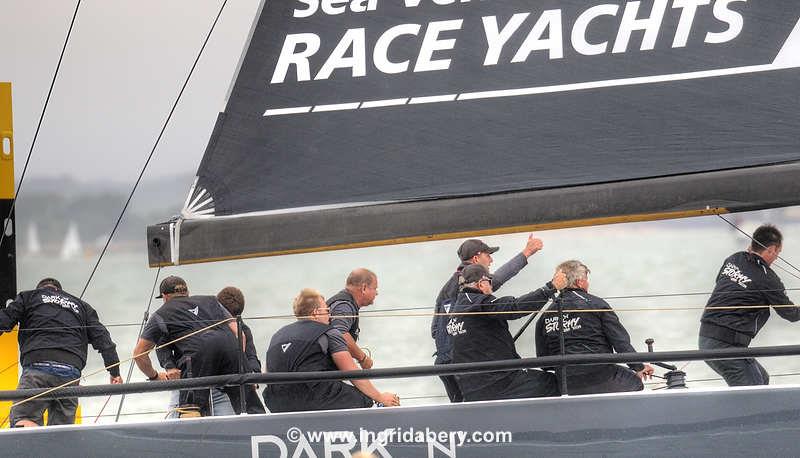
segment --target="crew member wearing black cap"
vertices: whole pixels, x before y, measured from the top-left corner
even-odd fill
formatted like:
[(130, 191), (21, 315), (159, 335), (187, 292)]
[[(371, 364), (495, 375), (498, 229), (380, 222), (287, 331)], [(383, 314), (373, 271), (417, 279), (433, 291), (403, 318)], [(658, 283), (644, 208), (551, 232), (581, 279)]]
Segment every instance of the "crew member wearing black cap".
[[(752, 242), (747, 251), (736, 252), (725, 260), (716, 277), (716, 284), (702, 316), (699, 334), (699, 346), (700, 350), (747, 347), (769, 318), (771, 305), (780, 317), (792, 322), (800, 321), (800, 307), (794, 307), (792, 301), (787, 297), (783, 283), (770, 266), (778, 258), (782, 248), (782, 234), (776, 227), (768, 224), (757, 227), (752, 237)], [(729, 386), (769, 385), (769, 373), (753, 358), (742, 359), (710, 360), (706, 362), (713, 370), (723, 377)]]
[[(0, 329), (4, 332), (11, 331), (18, 322), (20, 326), (18, 338), (23, 371), (17, 389), (34, 388), (49, 388), (79, 379), (86, 362), (88, 342), (102, 355), (105, 366), (109, 366), (110, 382), (114, 384), (122, 383), (118, 366), (119, 360), (115, 346), (106, 327), (100, 322), (97, 312), (87, 303), (63, 290), (59, 281), (53, 278), (45, 278), (38, 283), (35, 290), (21, 292), (6, 308), (0, 310)], [(52, 400), (33, 400), (18, 404), (11, 409), (11, 424), (15, 427), (43, 425), (43, 412), (48, 410), (48, 425), (73, 424), (78, 403), (77, 397)]]
[[(340, 331), (330, 324), (329, 308), (321, 294), (315, 290), (307, 288), (302, 290), (293, 303), (293, 312), (298, 321), (283, 327), (273, 335), (268, 348), (266, 358), (267, 372), (349, 371), (358, 370)], [(264, 400), (271, 412), (362, 408), (371, 407), (375, 401), (385, 406), (399, 406), (399, 396), (389, 392), (379, 392), (368, 379), (351, 380), (352, 385), (339, 381), (323, 381), (285, 384), (268, 384), (264, 391)]]
[[(508, 321), (521, 318), (539, 310), (555, 295), (556, 291), (565, 287), (567, 282), (563, 272), (557, 270), (551, 281), (541, 288), (519, 297), (507, 296), (497, 298), (491, 294), (493, 278), (486, 267), (481, 264), (471, 264), (462, 270), (463, 283), (452, 313), (467, 313), (463, 315), (453, 315), (447, 326), (447, 331), (453, 339), (453, 363), (460, 363), (520, 359), (508, 327)], [(555, 375), (539, 370), (520, 370), (456, 375), (457, 382), (465, 401), (538, 397), (559, 395)]]
[[(482, 241), (475, 239), (469, 239), (462, 243), (457, 252), (461, 263), (442, 288), (436, 300), (435, 311), (431, 326), (431, 334), (435, 342), (436, 350), (434, 364), (447, 364), (452, 362), (452, 345), (451, 338), (446, 329), (450, 318), (448, 314), (459, 293), (459, 278), (463, 269), (467, 266), (473, 264), (480, 264), (489, 269), (493, 260), (491, 255), (499, 250), (499, 247), (491, 247)], [(542, 249), (543, 245), (542, 241), (531, 234), (528, 238), (525, 248), (496, 271), (493, 277), (493, 287), (495, 291), (524, 268), (527, 264), (530, 256)], [(445, 387), (448, 396), (451, 402), (460, 402), (464, 399), (453, 375), (440, 377)]]
[[(610, 306), (602, 298), (589, 294), (588, 267), (576, 259), (559, 264), (558, 269), (566, 274), (568, 286), (562, 292), (560, 298), (562, 309), (562, 325), (564, 334), (565, 354), (612, 353), (628, 353), (636, 351), (630, 342), (630, 336)], [(653, 367), (647, 364), (633, 363), (625, 367), (614, 364), (571, 366), (566, 367), (568, 394), (589, 394), (634, 391), (644, 390), (643, 380), (653, 376)], [(536, 327), (536, 346), (537, 356), (559, 355), (561, 351), (558, 313), (548, 315), (539, 319)], [(556, 370), (557, 377), (561, 374)]]
[[(239, 368), (239, 349), (237, 339), (238, 328), (230, 313), (218, 302), (215, 296), (190, 296), (186, 283), (181, 277), (171, 276), (161, 281), (159, 298), (163, 298), (164, 304), (151, 315), (134, 350), (135, 360), (138, 367), (150, 380), (162, 380), (237, 373)], [(211, 415), (208, 389), (180, 391), (180, 407), (197, 406), (201, 415)], [(174, 361), (177, 369), (168, 372), (158, 372), (153, 367), (148, 352), (158, 345), (175, 341), (167, 347), (172, 354), (168, 359)], [(235, 410), (239, 408), (239, 387), (227, 387), (222, 389), (227, 393)], [(205, 329), (215, 323), (219, 325)]]

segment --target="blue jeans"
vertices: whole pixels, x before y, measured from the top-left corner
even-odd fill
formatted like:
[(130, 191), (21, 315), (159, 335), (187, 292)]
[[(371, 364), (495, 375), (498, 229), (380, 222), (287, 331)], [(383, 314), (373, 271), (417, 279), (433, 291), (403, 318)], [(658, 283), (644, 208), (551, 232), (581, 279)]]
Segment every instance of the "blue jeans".
[[(213, 416), (235, 415), (236, 414), (234, 410), (227, 394), (222, 391), (218, 388), (212, 388), (211, 395)], [(166, 418), (178, 418), (179, 416), (176, 409), (179, 405), (179, 391), (170, 391), (169, 411)]]
[[(769, 385), (769, 375), (765, 369), (753, 358), (740, 359), (714, 360), (705, 361), (714, 371), (724, 378), (727, 384), (731, 386)], [(698, 345), (699, 349), (704, 350), (728, 348), (737, 348), (737, 346), (708, 337), (703, 336), (699, 336)]]

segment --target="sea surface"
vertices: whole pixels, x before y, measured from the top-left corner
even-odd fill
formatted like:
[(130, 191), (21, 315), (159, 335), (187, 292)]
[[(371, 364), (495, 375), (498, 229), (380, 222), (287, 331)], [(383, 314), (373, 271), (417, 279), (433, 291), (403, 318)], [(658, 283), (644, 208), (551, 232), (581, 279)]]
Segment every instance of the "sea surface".
[[(374, 305), (362, 309), (360, 345), (370, 348), (377, 368), (432, 364), (434, 347), (430, 334), (431, 312), (437, 292), (459, 263), (456, 252), (461, 240), (434, 242), (257, 259), (155, 269), (148, 268), (143, 239), (141, 250), (112, 250), (105, 255), (84, 296), (98, 310), (101, 320), (108, 326), (122, 359), (131, 356), (145, 309), (156, 310), (161, 301), (150, 297), (157, 277), (175, 274), (186, 278), (192, 294), (213, 294), (228, 284), (241, 288), (246, 296), (245, 319), (251, 327), (262, 363), (269, 339), (278, 328), (291, 322), (291, 300), (303, 287), (314, 287), (328, 297), (343, 287), (346, 276), (355, 267), (368, 267), (379, 276), (379, 294)], [(654, 338), (656, 351), (696, 349), (699, 318), (723, 259), (732, 253), (746, 248), (749, 240), (715, 216), (666, 222), (653, 222), (548, 231), (535, 234), (544, 241), (544, 249), (530, 258), (529, 265), (499, 291), (503, 294), (519, 295), (537, 288), (550, 279), (557, 263), (577, 258), (591, 268), (590, 293), (606, 298), (617, 311), (637, 350), (646, 351), (645, 339)], [(67, 261), (51, 257), (21, 253), (18, 262), (19, 289), (31, 289), (42, 276), (59, 277), (65, 289), (79, 296), (99, 255), (93, 252)], [(374, 381), (379, 390), (398, 392), (404, 406), (447, 402), (442, 385), (436, 377)], [(151, 420), (165, 417), (168, 393), (128, 395), (122, 405), (120, 422)], [(800, 324), (791, 324), (774, 314), (752, 345), (800, 344)], [(82, 398), (83, 423), (112, 423), (120, 404), (120, 396)], [(799, 357), (762, 358), (761, 362), (772, 375), (773, 384), (800, 383), (796, 373), (800, 373)], [(487, 244), (501, 246), (492, 268), (497, 268), (523, 248), (528, 234), (483, 237)], [(785, 240), (782, 256), (793, 265), (800, 265), (800, 223), (791, 220), (781, 222)], [(701, 361), (684, 364), (690, 387), (723, 386), (723, 382)], [(91, 347), (83, 385), (109, 383), (100, 357)], [(737, 217), (737, 222), (748, 234), (770, 214), (752, 213)], [(532, 325), (517, 343), (522, 357), (535, 355)], [(795, 302), (800, 298), (792, 288), (800, 288), (800, 279), (776, 268)], [(146, 377), (134, 368), (131, 381), (142, 381)], [(386, 317), (378, 312), (397, 310), (396, 316)], [(526, 320), (519, 320), (511, 325), (513, 333)], [(123, 378), (127, 373), (129, 362), (122, 365)], [(664, 386), (656, 383), (645, 389)], [(800, 273), (786, 266), (795, 276)]]

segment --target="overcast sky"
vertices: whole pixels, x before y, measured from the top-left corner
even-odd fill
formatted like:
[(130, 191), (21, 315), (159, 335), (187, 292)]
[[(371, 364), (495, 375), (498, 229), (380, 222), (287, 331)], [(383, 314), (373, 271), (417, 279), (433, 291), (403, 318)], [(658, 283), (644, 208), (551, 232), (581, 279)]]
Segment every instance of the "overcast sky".
[[(109, 180), (125, 183), (133, 181), (144, 162), (223, 0), (83, 0), (80, 7), (26, 178), (68, 175), (82, 181)], [(18, 179), (38, 121), (76, 3), (72, 0), (0, 0), (0, 81), (13, 83), (15, 155)], [(227, 5), (149, 168), (146, 177), (154, 177), (195, 172), (226, 94), (260, 0), (229, 0)]]

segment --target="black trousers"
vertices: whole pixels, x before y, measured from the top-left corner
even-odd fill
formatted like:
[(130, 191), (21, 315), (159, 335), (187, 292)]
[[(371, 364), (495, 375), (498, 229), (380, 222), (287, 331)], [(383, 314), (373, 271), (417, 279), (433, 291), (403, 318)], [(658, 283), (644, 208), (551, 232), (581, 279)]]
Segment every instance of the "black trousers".
[[(724, 378), (727, 384), (731, 386), (769, 385), (769, 375), (765, 368), (753, 358), (745, 358), (743, 359), (713, 360), (705, 361), (714, 371)], [(699, 336), (698, 346), (700, 350), (711, 349), (734, 348), (740, 348), (742, 347), (705, 336)]]
[(615, 365), (603, 365), (592, 370), (586, 370), (577, 374), (570, 374), (568, 371), (567, 382), (567, 391), (569, 395), (593, 394), (638, 391), (643, 390), (644, 386), (642, 380), (637, 376), (635, 372), (626, 367)]
[[(447, 375), (439, 377), (444, 385), (447, 395), (450, 401), (454, 403), (457, 402), (462, 402), (464, 398), (456, 379), (455, 375)], [(449, 364), (449, 361), (445, 361), (441, 359), (437, 356), (434, 362), (435, 365), (445, 364)]]
[[(199, 350), (193, 354), (185, 355), (178, 363), (182, 373), (182, 378), (186, 378), (230, 374), (237, 374), (239, 370), (239, 343), (235, 336), (227, 329), (212, 329), (202, 334), (202, 344), (198, 346)], [(210, 415), (210, 389), (199, 389), (195, 390), (181, 390), (179, 406), (194, 405), (198, 406), (203, 416)], [(235, 411), (239, 414), (240, 406), (240, 391), (238, 386), (220, 387), (228, 396)]]
[(555, 376), (550, 373), (535, 369), (506, 372), (507, 376), (491, 386), (480, 390), (471, 391), (458, 377), (459, 385), (464, 396), (464, 401), (473, 401), (529, 398), (555, 396), (560, 394)]
[(264, 390), (263, 395), (267, 408), (274, 413), (281, 412), (327, 410), (373, 407), (374, 401), (353, 386), (339, 381), (334, 382), (321, 382), (305, 384), (269, 385)]

